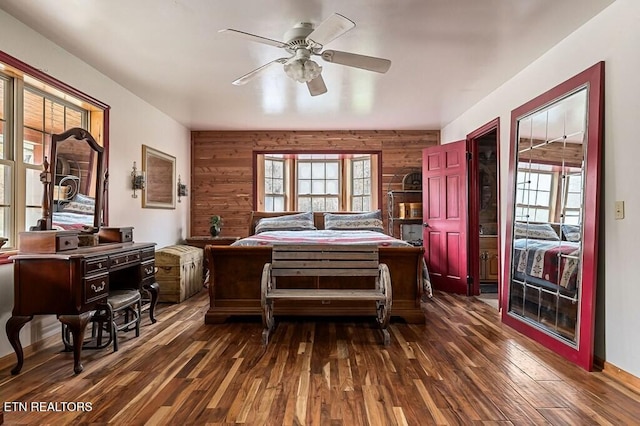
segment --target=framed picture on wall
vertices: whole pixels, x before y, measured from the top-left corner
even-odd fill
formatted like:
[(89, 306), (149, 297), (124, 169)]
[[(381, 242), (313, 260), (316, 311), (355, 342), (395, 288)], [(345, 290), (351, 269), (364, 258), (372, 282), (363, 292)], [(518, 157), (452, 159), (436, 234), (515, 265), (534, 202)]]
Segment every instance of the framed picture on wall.
[(175, 157), (159, 151), (146, 145), (142, 145), (143, 171), (146, 177), (146, 182), (142, 192), (142, 208), (157, 208), (174, 209), (176, 200), (176, 191), (174, 190), (176, 183), (176, 161)]

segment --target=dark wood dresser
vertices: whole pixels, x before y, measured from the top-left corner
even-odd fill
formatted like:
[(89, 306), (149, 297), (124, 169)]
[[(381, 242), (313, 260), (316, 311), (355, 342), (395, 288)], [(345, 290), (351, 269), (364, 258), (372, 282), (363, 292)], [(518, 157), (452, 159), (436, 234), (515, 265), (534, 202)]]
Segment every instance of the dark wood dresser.
[(68, 326), (73, 336), (74, 356), (74, 371), (79, 374), (83, 369), (81, 362), (81, 355), (86, 327), (97, 305), (106, 301), (110, 290), (136, 288), (150, 293), (149, 315), (154, 323), (154, 310), (158, 297), (158, 286), (155, 282), (155, 243), (134, 243), (103, 243), (94, 247), (80, 248), (52, 254), (19, 254), (11, 258), (14, 262), (14, 308), (6, 326), (7, 338), (16, 352), (17, 364), (11, 374), (17, 374), (21, 371), (24, 358), (19, 336), (20, 329), (36, 315), (56, 314), (61, 323)]

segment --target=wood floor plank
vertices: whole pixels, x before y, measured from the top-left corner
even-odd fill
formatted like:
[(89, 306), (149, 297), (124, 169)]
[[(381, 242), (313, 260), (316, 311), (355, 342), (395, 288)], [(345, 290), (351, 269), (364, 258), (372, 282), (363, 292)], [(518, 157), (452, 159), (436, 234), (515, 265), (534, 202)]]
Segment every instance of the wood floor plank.
[(123, 332), (118, 353), (109, 348), (83, 351), (84, 372), (73, 375), (73, 353), (63, 352), (58, 335), (42, 343), (38, 351), (27, 351), (23, 372), (16, 376), (10, 375), (11, 364), (0, 369), (0, 402), (92, 402), (92, 411), (4, 411), (5, 425), (44, 424), (158, 424), (336, 425), (393, 425), (472, 424), (495, 425), (588, 424), (634, 424), (640, 416), (640, 395), (601, 373), (588, 373), (500, 323), (498, 312), (474, 298), (436, 292), (433, 299), (425, 303), (426, 324), (390, 323), (391, 345), (382, 346), (378, 328), (372, 318), (278, 318), (268, 346), (261, 343), (262, 324), (259, 317), (206, 326), (203, 319), (209, 303), (206, 291), (182, 303), (158, 306), (157, 323), (143, 322), (140, 338)]

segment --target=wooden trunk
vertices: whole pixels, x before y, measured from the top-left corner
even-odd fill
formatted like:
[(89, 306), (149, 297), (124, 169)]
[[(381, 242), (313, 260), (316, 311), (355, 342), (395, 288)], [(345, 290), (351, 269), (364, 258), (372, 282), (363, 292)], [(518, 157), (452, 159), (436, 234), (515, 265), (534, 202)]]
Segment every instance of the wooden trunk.
[(203, 266), (203, 250), (197, 247), (182, 245), (175, 245), (162, 248), (156, 251), (155, 264), (157, 268), (156, 277), (156, 281), (160, 287), (159, 302), (166, 302), (179, 303), (201, 291), (203, 284), (202, 276)]

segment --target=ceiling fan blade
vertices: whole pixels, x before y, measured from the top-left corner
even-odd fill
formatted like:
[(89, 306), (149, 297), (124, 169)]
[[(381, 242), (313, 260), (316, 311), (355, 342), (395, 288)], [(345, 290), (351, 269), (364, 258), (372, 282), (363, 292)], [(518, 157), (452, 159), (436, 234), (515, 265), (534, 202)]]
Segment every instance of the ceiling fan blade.
[(311, 95), (311, 96), (315, 96), (323, 94), (327, 92), (327, 90), (326, 86), (322, 77), (322, 75), (319, 75), (319, 76), (312, 80), (308, 82), (307, 83), (308, 88)]
[(277, 47), (283, 48), (287, 45), (280, 41), (275, 40), (260, 36), (245, 32), (233, 29), (222, 29), (217, 32), (222, 33), (228, 33), (232, 35), (238, 36), (252, 41), (269, 45)]
[(325, 61), (358, 68), (381, 73), (386, 73), (391, 65), (391, 60), (380, 58), (339, 51), (330, 50), (326, 50), (322, 52), (321, 56)]
[(245, 84), (263, 72), (271, 66), (277, 63), (283, 64), (290, 58), (279, 58), (264, 65), (248, 73), (232, 82), (232, 84), (237, 85), (243, 85)]
[(342, 35), (355, 27), (355, 23), (342, 15), (335, 13), (321, 23), (316, 29), (307, 36), (306, 42), (314, 45), (318, 45), (322, 46), (327, 44), (336, 38)]

